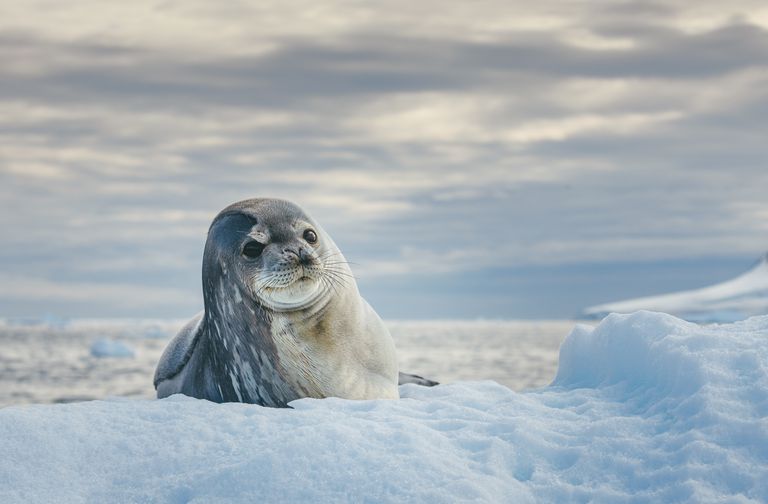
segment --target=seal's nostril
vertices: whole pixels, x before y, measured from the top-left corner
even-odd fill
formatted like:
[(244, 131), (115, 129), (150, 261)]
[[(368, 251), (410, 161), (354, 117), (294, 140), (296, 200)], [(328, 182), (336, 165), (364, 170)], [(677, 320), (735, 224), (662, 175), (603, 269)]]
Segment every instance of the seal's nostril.
[(310, 252), (303, 247), (299, 247), (298, 251), (294, 249), (286, 247), (282, 251), (288, 256), (294, 256), (289, 258), (294, 261), (298, 260), (299, 263), (305, 265), (310, 265), (312, 262), (312, 256)]
[(312, 257), (309, 251), (307, 251), (304, 247), (300, 247), (299, 250), (299, 258), (301, 263), (305, 265), (309, 265), (312, 261)]

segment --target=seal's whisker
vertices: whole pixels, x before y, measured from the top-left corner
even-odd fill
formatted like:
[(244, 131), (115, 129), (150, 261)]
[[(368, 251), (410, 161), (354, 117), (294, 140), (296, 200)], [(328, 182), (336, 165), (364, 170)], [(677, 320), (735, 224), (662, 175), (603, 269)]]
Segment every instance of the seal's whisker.
[(344, 275), (341, 275), (337, 272), (330, 270), (325, 270), (323, 273), (324, 277), (331, 278), (335, 280), (342, 280), (344, 277)]
[(332, 268), (328, 268), (324, 270), (324, 271), (331, 275), (334, 275), (338, 277), (344, 277), (353, 279), (357, 280), (357, 278), (353, 273), (337, 269)]
[[(345, 261), (337, 261), (333, 262), (328, 262), (323, 265), (328, 266), (337, 266), (340, 264), (354, 264), (356, 263), (352, 263)], [(359, 266), (359, 264), (355, 264), (357, 265), (355, 266)]]
[(335, 256), (342, 256), (341, 252), (335, 251), (327, 251), (319, 255), (319, 257), (323, 258), (327, 258)]
[(326, 277), (321, 277), (321, 282), (328, 288), (333, 291), (334, 295), (336, 296), (338, 295), (338, 291), (335, 284), (330, 279)]
[(331, 276), (328, 276), (324, 277), (325, 281), (330, 285), (331, 285), (336, 289), (343, 289), (344, 287), (344, 282), (341, 280), (337, 278)]
[[(346, 260), (340, 253), (332, 253), (328, 254), (324, 254), (317, 257), (325, 264), (350, 264), (359, 265), (359, 263), (354, 262)], [(336, 256), (343, 258), (345, 260), (329, 261), (325, 260), (333, 258)]]
[(323, 270), (323, 274), (322, 278), (326, 279), (336, 284), (342, 284), (342, 277), (341, 277), (335, 272), (331, 270), (325, 269), (327, 270)]

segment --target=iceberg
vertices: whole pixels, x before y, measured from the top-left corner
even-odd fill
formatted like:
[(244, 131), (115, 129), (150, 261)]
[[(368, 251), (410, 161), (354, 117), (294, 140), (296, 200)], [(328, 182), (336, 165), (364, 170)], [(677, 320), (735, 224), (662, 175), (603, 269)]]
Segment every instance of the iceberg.
[(640, 310), (648, 310), (668, 313), (690, 321), (701, 322), (733, 322), (757, 315), (768, 314), (768, 252), (751, 269), (734, 279), (703, 288), (655, 296), (643, 297), (593, 306), (585, 309), (583, 315), (588, 318), (602, 318), (610, 313), (630, 313)]
[(121, 341), (105, 339), (100, 339), (93, 342), (90, 348), (90, 354), (94, 357), (102, 358), (106, 357), (123, 358), (131, 358), (135, 356), (134, 350), (129, 346)]
[(379, 503), (528, 502), (768, 502), (768, 315), (733, 324), (701, 326), (665, 314), (642, 312), (629, 315), (609, 315), (597, 326), (577, 325), (561, 345), (559, 367), (552, 385), (518, 393), (493, 382), (462, 382), (428, 388), (404, 384), (400, 400), (355, 401), (338, 399), (301, 399), (291, 403), (292, 409), (274, 409), (241, 403), (217, 404), (176, 395), (162, 400), (111, 399), (69, 404), (12, 406), (0, 410), (0, 503), (85, 502), (375, 502)]

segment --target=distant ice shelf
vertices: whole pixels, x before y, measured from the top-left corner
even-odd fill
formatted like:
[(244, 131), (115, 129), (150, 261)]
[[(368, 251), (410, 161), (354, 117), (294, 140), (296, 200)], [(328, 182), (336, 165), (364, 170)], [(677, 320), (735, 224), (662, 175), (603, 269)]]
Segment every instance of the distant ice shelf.
[(401, 388), (401, 400), (356, 401), (337, 399), (302, 399), (291, 403), (292, 409), (274, 409), (248, 404), (217, 404), (176, 395), (162, 400), (111, 399), (69, 404), (17, 406), (0, 408), (0, 503), (207, 502), (248, 503), (256, 502), (497, 503), (624, 502), (643, 503), (768, 503), (768, 315), (733, 324), (702, 326), (659, 313), (641, 312), (630, 315), (609, 315), (596, 327), (577, 325), (561, 346), (559, 368), (552, 386), (518, 393), (493, 382), (463, 382), (427, 388), (407, 384)]
[(583, 315), (589, 318), (602, 318), (610, 313), (630, 313), (640, 310), (648, 310), (669, 313), (686, 320), (703, 323), (710, 322), (733, 322), (757, 315), (768, 314), (768, 254), (766, 254), (750, 270), (731, 280), (703, 288), (655, 296), (643, 297), (597, 305), (585, 309)]

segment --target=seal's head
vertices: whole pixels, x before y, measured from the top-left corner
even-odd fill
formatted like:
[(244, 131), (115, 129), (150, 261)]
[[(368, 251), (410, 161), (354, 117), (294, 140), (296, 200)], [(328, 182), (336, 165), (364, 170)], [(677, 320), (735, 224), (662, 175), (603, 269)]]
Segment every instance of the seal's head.
[(288, 201), (273, 199), (252, 199), (236, 203), (222, 210), (211, 225), (205, 250), (203, 278), (205, 291), (225, 287), (215, 284), (217, 278), (228, 277), (234, 280), (238, 288), (263, 307), (273, 311), (286, 312), (313, 308), (329, 297), (328, 293), (336, 289), (351, 276), (345, 261), (329, 236), (298, 206)]

